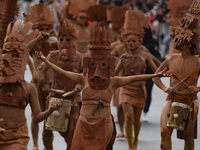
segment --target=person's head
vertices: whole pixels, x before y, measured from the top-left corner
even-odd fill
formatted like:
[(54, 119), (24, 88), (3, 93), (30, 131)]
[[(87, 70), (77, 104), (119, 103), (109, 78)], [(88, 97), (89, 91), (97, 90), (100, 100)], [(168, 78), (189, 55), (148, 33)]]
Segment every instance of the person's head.
[(80, 11), (77, 16), (76, 19), (77, 23), (81, 26), (83, 26), (87, 25), (87, 13), (84, 11)]
[(124, 41), (124, 45), (127, 51), (133, 51), (137, 50), (140, 46), (141, 45), (141, 41), (139, 39), (137, 35), (131, 34), (129, 34), (125, 36), (123, 40)]
[(113, 77), (114, 75), (115, 62), (115, 58), (111, 56), (111, 47), (110, 30), (107, 30), (104, 26), (103, 30), (100, 26), (91, 30), (91, 40), (90, 53), (90, 57), (84, 57), (83, 60), (84, 75), (88, 74), (88, 79), (89, 85), (92, 89), (97, 90), (102, 90), (108, 88), (108, 87), (110, 83), (110, 77)]
[(58, 34), (58, 48), (61, 52), (62, 55), (62, 59), (69, 59), (73, 58), (76, 52), (76, 32), (74, 28), (72, 27), (74, 26), (69, 25), (65, 22), (64, 22), (58, 26), (59, 33)]
[(138, 11), (127, 10), (125, 16), (125, 21), (122, 33), (121, 33), (123, 37), (123, 41), (125, 46), (128, 51), (131, 50), (131, 51), (135, 50), (140, 46), (142, 41), (143, 41), (144, 35), (145, 35), (144, 28), (149, 28), (149, 24), (148, 17), (143, 14), (142, 12)]
[(15, 25), (12, 21), (8, 26), (6, 36), (4, 40), (4, 43), (3, 48), (0, 53), (0, 83), (14, 83), (18, 81), (22, 81), (24, 79), (24, 75), (26, 68), (27, 61), (29, 54), (29, 50), (27, 46), (26, 46), (28, 42), (32, 40), (38, 33), (38, 31), (36, 30), (30, 34), (27, 34), (31, 28), (33, 23), (29, 22), (24, 25), (25, 26), (20, 25), (21, 21), (22, 20), (15, 21)]

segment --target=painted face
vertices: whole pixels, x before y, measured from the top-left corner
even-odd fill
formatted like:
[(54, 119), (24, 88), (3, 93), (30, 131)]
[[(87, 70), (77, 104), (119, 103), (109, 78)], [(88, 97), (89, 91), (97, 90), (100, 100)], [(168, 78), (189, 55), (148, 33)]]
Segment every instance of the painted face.
[(139, 40), (137, 39), (139, 38), (135, 35), (130, 34), (130, 35), (127, 36), (125, 40), (125, 45), (126, 49), (131, 51), (135, 50), (141, 45)]
[(87, 21), (87, 14), (84, 12), (80, 12), (77, 17), (77, 19), (76, 19), (78, 24), (81, 25), (85, 25)]
[(75, 45), (75, 40), (73, 38), (66, 36), (60, 35), (58, 39), (58, 47), (61, 52), (61, 59), (62, 59), (64, 60), (73, 58), (76, 52)]
[(182, 18), (180, 22), (180, 26), (179, 24), (178, 26), (173, 28), (171, 35), (171, 36), (173, 39), (174, 48), (179, 49), (177, 50), (181, 50), (185, 44), (186, 44), (190, 43), (193, 38), (194, 38), (194, 34), (192, 30), (193, 30), (198, 22), (193, 16), (188, 14), (187, 16)]

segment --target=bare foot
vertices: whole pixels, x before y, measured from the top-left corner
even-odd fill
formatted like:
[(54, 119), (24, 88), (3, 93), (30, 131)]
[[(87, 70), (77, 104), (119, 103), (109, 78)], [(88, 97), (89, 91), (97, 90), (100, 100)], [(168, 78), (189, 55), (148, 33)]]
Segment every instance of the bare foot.
[(120, 132), (117, 136), (117, 138), (121, 138), (125, 136), (124, 135), (123, 132)]
[(118, 118), (116, 121), (115, 119), (115, 123), (119, 123), (119, 122)]
[(132, 140), (133, 147), (137, 148), (135, 150), (137, 149), (138, 139), (135, 139), (135, 137), (133, 137)]
[(39, 146), (34, 146), (32, 150), (39, 150), (38, 147)]

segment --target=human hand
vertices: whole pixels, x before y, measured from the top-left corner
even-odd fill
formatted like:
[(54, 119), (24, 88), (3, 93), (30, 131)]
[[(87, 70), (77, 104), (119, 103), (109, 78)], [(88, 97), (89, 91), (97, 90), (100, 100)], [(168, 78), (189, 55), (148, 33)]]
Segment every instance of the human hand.
[(50, 110), (54, 111), (59, 109), (63, 104), (63, 100), (55, 100), (51, 103)]
[(119, 66), (122, 67), (123, 67), (124, 64), (127, 58), (124, 56), (125, 57), (121, 57)]
[(35, 54), (38, 59), (44, 61), (46, 60), (46, 58), (41, 51), (39, 52), (40, 51), (35, 51)]
[(50, 92), (51, 87), (51, 83), (45, 82), (44, 82), (41, 87), (43, 92), (47, 94)]
[(199, 92), (199, 90), (197, 86), (189, 86), (188, 88), (191, 93), (194, 94), (195, 94)]
[[(0, 132), (6, 131), (5, 130), (5, 129), (0, 127)], [(0, 117), (0, 122), (3, 122), (5, 120), (1, 118)]]
[(161, 71), (157, 73), (157, 76), (160, 77), (171, 77), (172, 75), (168, 69), (167, 67), (165, 68)]
[(165, 88), (163, 91), (169, 94), (173, 93), (174, 91), (172, 87), (168, 87), (170, 88)]

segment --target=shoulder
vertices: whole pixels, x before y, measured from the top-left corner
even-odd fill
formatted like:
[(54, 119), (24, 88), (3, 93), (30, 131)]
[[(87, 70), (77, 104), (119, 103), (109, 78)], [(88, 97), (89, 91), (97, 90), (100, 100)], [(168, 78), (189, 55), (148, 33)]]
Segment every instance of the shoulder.
[(30, 83), (26, 81), (25, 80), (25, 85), (27, 89), (28, 94), (30, 95), (36, 92), (37, 90), (36, 91), (36, 86), (32, 83)]
[(81, 54), (80, 52), (76, 52), (75, 57), (75, 61), (80, 61), (81, 63), (82, 59)]

